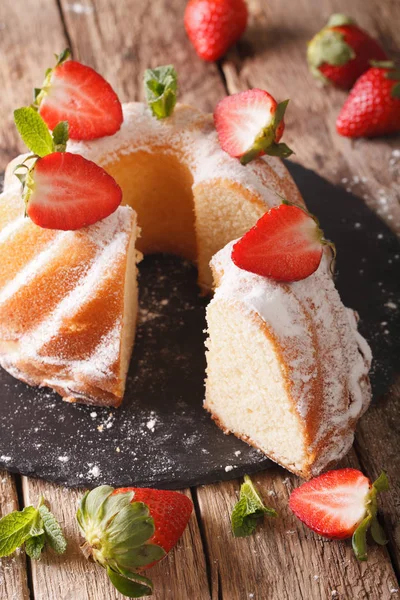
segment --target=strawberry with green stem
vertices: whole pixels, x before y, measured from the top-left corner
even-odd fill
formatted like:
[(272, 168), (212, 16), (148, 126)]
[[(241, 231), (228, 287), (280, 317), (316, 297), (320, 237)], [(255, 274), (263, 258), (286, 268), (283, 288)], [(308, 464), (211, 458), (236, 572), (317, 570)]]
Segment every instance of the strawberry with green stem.
[(42, 87), (35, 89), (34, 101), (32, 107), (39, 112), (49, 128), (53, 130), (60, 121), (69, 121), (69, 138), (79, 140), (90, 140), (114, 134), (119, 130), (123, 121), (122, 107), (118, 97), (108, 82), (99, 74), (95, 70), (76, 61), (70, 60), (70, 51), (66, 48), (56, 59), (56, 65), (46, 71), (46, 76)]
[(122, 199), (122, 192), (115, 180), (96, 164), (79, 155), (66, 152), (66, 145), (68, 138), (68, 123), (63, 121), (55, 125), (52, 136), (42, 118), (32, 107), (19, 108), (13, 113), (17, 128), (23, 140), (32, 153), (24, 162), (16, 167), (16, 175), (22, 183), (26, 213), (36, 225), (45, 228), (63, 230), (75, 230), (91, 225), (108, 216), (118, 208)]
[(360, 28), (352, 18), (342, 14), (333, 14), (324, 28), (308, 43), (307, 58), (311, 72), (316, 78), (324, 83), (330, 83), (338, 87), (349, 89), (359, 77), (369, 68), (371, 60), (385, 60), (387, 56), (381, 45), (366, 32)]
[(332, 539), (344, 539), (352, 537), (352, 544), (356, 557), (362, 561), (367, 560), (367, 544), (366, 537), (369, 530), (375, 542), (382, 546), (387, 543), (385, 534), (377, 518), (378, 505), (377, 500), (378, 494), (389, 489), (388, 479), (384, 471), (373, 484), (358, 470), (351, 468), (346, 468), (327, 472), (305, 483), (293, 491), (290, 497), (289, 506), (296, 516), (308, 527), (319, 535)]
[(240, 162), (244, 165), (265, 154), (282, 157), (288, 157), (293, 153), (285, 143), (279, 143), (284, 131), (284, 116), (289, 100), (278, 103), (267, 91), (259, 89), (251, 89), (246, 91), (229, 96), (219, 102), (214, 112), (214, 121), (221, 147), (231, 156), (240, 158)]
[(121, 488), (116, 490), (109, 486), (101, 486), (85, 494), (80, 503), (77, 513), (78, 524), (85, 541), (81, 548), (85, 556), (92, 559), (104, 568), (116, 589), (126, 596), (136, 598), (152, 593), (152, 581), (143, 575), (142, 571), (165, 557), (181, 536), (189, 520), (193, 507), (191, 501), (184, 495), (176, 492), (141, 488)]

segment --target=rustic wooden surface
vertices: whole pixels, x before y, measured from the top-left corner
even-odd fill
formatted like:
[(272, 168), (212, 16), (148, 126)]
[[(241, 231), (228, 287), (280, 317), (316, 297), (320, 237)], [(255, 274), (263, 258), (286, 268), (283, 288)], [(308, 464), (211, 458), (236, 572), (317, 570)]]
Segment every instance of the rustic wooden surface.
[[(209, 111), (223, 95), (251, 87), (266, 87), (280, 99), (292, 98), (287, 118), (286, 140), (296, 151), (295, 160), (361, 196), (395, 230), (400, 232), (400, 158), (392, 152), (400, 148), (399, 136), (381, 140), (352, 142), (335, 134), (335, 118), (345, 97), (343, 91), (318, 89), (307, 70), (304, 54), (306, 42), (332, 12), (350, 12), (363, 26), (380, 38), (388, 51), (399, 58), (400, 40), (400, 4), (399, 0), (323, 0), (289, 0), (248, 0), (251, 18), (247, 33), (218, 65), (201, 63), (187, 40), (181, 23), (185, 0), (29, 0), (2, 0), (0, 7), (0, 69), (1, 95), (0, 170), (23, 148), (12, 125), (12, 108), (29, 103), (32, 88), (41, 82), (45, 66), (52, 65), (52, 55), (69, 44), (77, 58), (96, 68), (111, 82), (122, 100), (142, 99), (141, 79), (144, 68), (173, 61), (180, 75), (180, 99)], [(241, 600), (253, 598), (257, 600), (399, 599), (397, 576), (400, 570), (399, 408), (400, 381), (360, 421), (354, 448), (343, 464), (359, 466), (373, 479), (384, 467), (391, 480), (392, 491), (382, 497), (384, 523), (390, 542), (386, 548), (371, 547), (369, 562), (358, 564), (348, 542), (332, 542), (319, 538), (297, 522), (287, 507), (288, 496), (299, 480), (278, 467), (255, 477), (264, 498), (279, 511), (280, 519), (268, 519), (252, 538), (233, 540), (229, 530), (229, 514), (239, 492), (240, 480), (185, 491), (195, 502), (196, 510), (182, 539), (167, 559), (151, 571), (155, 587), (154, 598), (180, 600)], [(61, 558), (48, 551), (40, 563), (31, 563), (22, 552), (0, 562), (0, 600), (12, 600), (104, 600), (121, 598), (108, 583), (100, 569), (82, 560), (74, 515), (80, 491), (65, 489), (40, 481), (0, 473), (0, 515), (36, 501), (43, 493), (65, 529), (69, 544), (67, 554)]]

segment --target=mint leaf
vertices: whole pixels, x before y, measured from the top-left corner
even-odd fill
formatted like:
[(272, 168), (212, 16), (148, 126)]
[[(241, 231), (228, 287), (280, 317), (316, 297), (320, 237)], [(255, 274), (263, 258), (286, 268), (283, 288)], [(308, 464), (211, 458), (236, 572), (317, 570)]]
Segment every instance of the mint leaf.
[(14, 111), (14, 120), (18, 131), (27, 147), (36, 155), (40, 157), (46, 156), (54, 151), (54, 146), (52, 137), (45, 123), (39, 114), (32, 107), (24, 107)]
[(36, 524), (38, 512), (37, 509), (32, 506), (28, 506), (23, 509), (23, 511), (15, 511), (3, 517), (0, 521), (0, 557), (9, 556), (29, 538), (31, 534), (31, 530)]
[(107, 565), (107, 574), (114, 587), (121, 593), (127, 597), (132, 598), (139, 598), (147, 595), (151, 595), (153, 590), (152, 582), (147, 578), (136, 573), (125, 571), (123, 575), (113, 570)]
[(56, 126), (53, 131), (53, 135), (54, 151), (57, 152), (65, 152), (67, 142), (69, 138), (69, 125), (67, 121), (60, 121)]
[(63, 554), (65, 552), (67, 544), (61, 528), (58, 522), (54, 516), (44, 504), (39, 505), (39, 511), (42, 518), (45, 535), (46, 542), (59, 554)]
[(277, 516), (276, 511), (264, 505), (251, 480), (246, 474), (240, 490), (240, 498), (232, 512), (231, 518), (232, 532), (235, 537), (244, 537), (252, 534), (256, 528), (259, 521), (266, 514), (269, 516)]
[(159, 119), (167, 117), (171, 115), (175, 106), (177, 97), (177, 73), (172, 65), (166, 65), (151, 69), (147, 69), (144, 74), (144, 78), (145, 94), (147, 102), (154, 116)]
[(45, 535), (43, 532), (42, 534), (30, 537), (26, 540), (25, 545), (25, 552), (31, 559), (35, 560), (39, 560), (45, 543)]

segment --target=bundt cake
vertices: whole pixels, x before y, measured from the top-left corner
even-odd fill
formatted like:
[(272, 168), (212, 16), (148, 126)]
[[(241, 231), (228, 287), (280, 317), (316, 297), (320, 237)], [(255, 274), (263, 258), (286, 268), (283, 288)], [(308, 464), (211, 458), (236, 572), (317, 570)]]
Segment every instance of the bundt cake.
[(121, 207), (106, 219), (79, 231), (59, 231), (40, 228), (25, 217), (19, 182), (7, 186), (0, 198), (0, 249), (2, 258), (0, 262), (0, 361), (2, 366), (14, 376), (31, 385), (50, 386), (67, 400), (115, 406), (122, 401), (134, 337), (137, 311), (136, 255), (135, 242), (137, 234), (136, 215), (130, 207)]
[(0, 206), (0, 364), (14, 376), (31, 384), (51, 387), (68, 400), (100, 405), (118, 406), (122, 400), (135, 329), (137, 310), (136, 262), (141, 253), (170, 252), (197, 262), (200, 287), (206, 292), (212, 289), (211, 257), (216, 293), (208, 308), (208, 368), (205, 405), (224, 432), (232, 432), (257, 447), (284, 466), (307, 477), (348, 451), (357, 419), (369, 402), (369, 349), (357, 332), (355, 315), (342, 306), (324, 259), (316, 273), (306, 280), (290, 284), (280, 284), (237, 268), (230, 259), (231, 240), (242, 236), (270, 207), (280, 204), (282, 196), (295, 205), (304, 205), (298, 190), (279, 157), (265, 155), (245, 166), (222, 150), (211, 117), (188, 106), (178, 105), (168, 119), (157, 120), (143, 103), (124, 105), (122, 127), (111, 136), (90, 141), (69, 141), (67, 149), (101, 165), (121, 186), (125, 205), (104, 220), (78, 231), (44, 230), (23, 217), (24, 207), (13, 169), (27, 157), (18, 157), (8, 166)]
[(207, 345), (207, 373), (205, 406), (221, 429), (228, 433), (232, 432), (290, 470), (308, 478), (346, 454), (353, 442), (355, 424), (370, 402), (369, 370), (371, 362), (371, 351), (357, 330), (357, 319), (354, 311), (344, 308), (329, 271), (329, 259), (325, 254), (317, 271), (305, 280), (283, 284), (238, 268), (231, 259), (233, 242), (216, 254), (211, 263), (215, 281), (215, 293), (207, 309), (208, 336)]

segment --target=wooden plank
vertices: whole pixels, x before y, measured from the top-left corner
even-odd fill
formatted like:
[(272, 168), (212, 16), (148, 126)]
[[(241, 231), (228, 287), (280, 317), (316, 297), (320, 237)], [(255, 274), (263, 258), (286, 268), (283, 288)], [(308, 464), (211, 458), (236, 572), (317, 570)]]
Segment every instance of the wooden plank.
[[(400, 4), (394, 0), (369, 0), (367, 11), (365, 0), (354, 0), (349, 7), (344, 1), (324, 0), (317, 2), (298, 0), (295, 10), (290, 11), (278, 0), (270, 0), (267, 4), (261, 0), (249, 0), (251, 19), (247, 33), (236, 49), (232, 50), (222, 64), (230, 94), (251, 87), (260, 87), (270, 90), (278, 99), (291, 98), (286, 121), (285, 141), (295, 150), (294, 160), (317, 171), (321, 175), (363, 197), (368, 205), (396, 232), (400, 232), (400, 175), (399, 136), (394, 136), (373, 140), (347, 140), (335, 132), (335, 121), (346, 96), (345, 92), (331, 88), (319, 88), (308, 70), (305, 54), (307, 42), (326, 21), (330, 13), (350, 11), (359, 24), (381, 40), (388, 51), (394, 55), (400, 46), (400, 33), (396, 24), (400, 19)], [(394, 388), (385, 401), (370, 409), (361, 421), (358, 428), (356, 448), (364, 470), (373, 479), (382, 468), (387, 469), (392, 485), (392, 492), (383, 499), (383, 505), (386, 509), (391, 553), (398, 569), (400, 564), (400, 538), (399, 523), (400, 509), (398, 481), (399, 461), (396, 452), (398, 445), (398, 432), (396, 428), (396, 394)]]
[[(300, 479), (277, 467), (252, 477), (265, 501), (277, 510), (279, 516), (275, 519), (267, 518), (252, 537), (235, 539), (230, 530), (230, 513), (237, 499), (240, 485), (239, 481), (198, 487), (197, 494), (200, 508), (204, 517), (205, 536), (214, 585), (212, 599), (242, 600), (246, 598), (277, 600), (343, 599), (372, 600), (393, 600), (399, 597), (397, 580), (385, 548), (370, 545), (368, 562), (360, 563), (354, 557), (350, 541), (342, 542), (326, 540), (316, 535), (299, 522), (288, 507), (288, 499), (291, 491), (301, 483)], [(342, 465), (358, 466), (354, 452)]]
[(397, 573), (400, 573), (400, 480), (399, 476), (400, 470), (400, 458), (398, 450), (399, 442), (400, 402), (400, 377), (398, 377), (388, 394), (367, 411), (360, 423), (357, 432), (355, 448), (362, 466), (372, 479), (378, 477), (381, 471), (385, 470), (388, 475), (390, 483), (390, 493), (381, 495), (381, 504), (385, 517), (385, 527), (389, 540), (389, 548)]
[(67, 45), (62, 23), (55, 0), (41, 0), (18, 2), (11, 0), (1, 0), (0, 5), (0, 28), (1, 37), (0, 60), (0, 78), (2, 93), (0, 107), (0, 118), (2, 125), (0, 131), (0, 173), (11, 159), (21, 152), (26, 152), (26, 148), (17, 133), (13, 123), (13, 109), (29, 104), (32, 100), (34, 87), (39, 87), (43, 81), (46, 68), (54, 64), (54, 53)]
[(113, 86), (122, 101), (143, 100), (143, 74), (145, 69), (162, 64), (174, 63), (179, 77), (180, 101), (190, 103), (203, 110), (212, 111), (217, 101), (226, 94), (216, 64), (207, 64), (199, 60), (186, 36), (183, 26), (184, 0), (157, 0), (157, 2), (121, 0), (81, 0), (78, 11), (69, 0), (60, 0), (66, 25), (75, 57), (97, 69)]
[[(16, 553), (10, 557), (0, 559), (0, 598), (6, 600), (29, 600), (29, 594), (27, 577), (25, 553), (18, 548)], [(0, 517), (1, 517), (15, 510), (20, 510), (17, 494), (14, 476), (4, 471), (0, 471)]]
[[(63, 527), (68, 543), (67, 552), (60, 557), (50, 550), (44, 552), (41, 561), (32, 561), (32, 577), (36, 600), (65, 600), (69, 599), (84, 600), (123, 600), (123, 596), (117, 592), (109, 582), (103, 569), (85, 559), (80, 550), (81, 539), (79, 533), (75, 516), (78, 500), (85, 491), (68, 489), (41, 481), (23, 477), (23, 491), (26, 504), (35, 504), (41, 494), (44, 494), (48, 505)], [(155, 566), (149, 573), (154, 585), (154, 593), (151, 598), (155, 600), (192, 598), (198, 600), (207, 600), (209, 596), (204, 556), (195, 512), (193, 514), (189, 524), (177, 546), (160, 564)], [(184, 491), (190, 498), (190, 490)]]
[(251, 17), (248, 29), (243, 39), (221, 64), (230, 93), (253, 87), (260, 87), (268, 90), (279, 100), (290, 98), (286, 121), (285, 141), (297, 153), (291, 158), (316, 171), (322, 176), (353, 191), (365, 199), (392, 228), (400, 232), (400, 158), (395, 151), (399, 149), (399, 137), (395, 136), (372, 140), (350, 140), (337, 135), (335, 128), (336, 119), (347, 93), (330, 87), (319, 88), (308, 70), (306, 59), (306, 42), (322, 27), (333, 12), (350, 12), (360, 25), (382, 40), (388, 51), (394, 52), (400, 48), (400, 3), (396, 0), (368, 0), (353, 0), (350, 5), (344, 1), (326, 0), (298, 0), (291, 10), (280, 0), (248, 0)]

